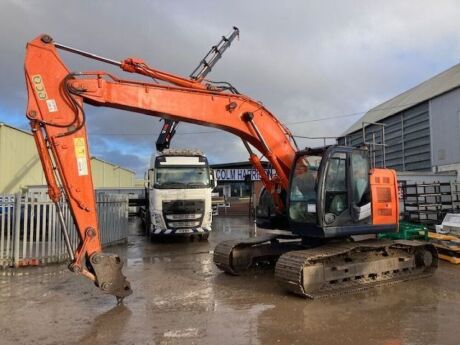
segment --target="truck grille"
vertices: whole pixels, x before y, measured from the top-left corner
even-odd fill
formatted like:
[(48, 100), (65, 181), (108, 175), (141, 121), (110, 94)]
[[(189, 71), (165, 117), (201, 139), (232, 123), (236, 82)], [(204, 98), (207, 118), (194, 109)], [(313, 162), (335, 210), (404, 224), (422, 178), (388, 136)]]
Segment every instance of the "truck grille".
[(205, 204), (204, 200), (173, 200), (171, 201), (163, 201), (163, 214), (166, 224), (167, 228), (185, 228), (196, 227), (201, 225), (203, 220)]

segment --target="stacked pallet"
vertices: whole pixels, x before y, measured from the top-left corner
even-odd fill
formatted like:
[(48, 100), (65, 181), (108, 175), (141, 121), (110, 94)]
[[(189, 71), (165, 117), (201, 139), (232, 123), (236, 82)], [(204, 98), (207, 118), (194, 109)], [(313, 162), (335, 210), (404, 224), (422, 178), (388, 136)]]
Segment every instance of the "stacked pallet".
[(438, 251), (439, 258), (450, 262), (454, 264), (460, 264), (460, 237), (452, 234), (443, 234), (430, 232), (428, 236), (430, 240), (436, 247)]

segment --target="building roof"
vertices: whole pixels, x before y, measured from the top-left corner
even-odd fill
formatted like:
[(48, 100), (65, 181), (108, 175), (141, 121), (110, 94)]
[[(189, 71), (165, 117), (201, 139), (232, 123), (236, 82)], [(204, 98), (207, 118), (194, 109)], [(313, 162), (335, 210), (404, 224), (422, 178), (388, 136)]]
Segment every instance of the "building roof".
[(127, 168), (126, 168), (114, 163), (101, 159), (94, 156), (91, 156), (90, 159), (92, 160), (96, 160), (109, 165), (113, 166), (114, 168), (123, 170), (133, 174), (135, 174), (135, 172)]
[(362, 128), (362, 122), (377, 122), (383, 119), (414, 106), (425, 101), (429, 100), (454, 89), (458, 88), (460, 85), (460, 63), (412, 88), (393, 98), (371, 109), (361, 118), (342, 134), (342, 137)]
[(0, 127), (4, 127), (3, 126), (9, 129), (21, 132), (28, 135), (32, 136), (32, 133), (29, 132), (25, 130), (15, 127), (14, 127), (3, 122), (0, 122)]

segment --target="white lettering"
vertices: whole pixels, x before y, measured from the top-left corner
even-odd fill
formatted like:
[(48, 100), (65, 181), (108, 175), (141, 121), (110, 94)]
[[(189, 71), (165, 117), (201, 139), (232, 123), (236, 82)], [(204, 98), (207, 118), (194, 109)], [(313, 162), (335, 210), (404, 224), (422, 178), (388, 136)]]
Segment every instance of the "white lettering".
[[(250, 169), (215, 169), (216, 177), (217, 181), (244, 181), (246, 175), (250, 175), (252, 181), (260, 180), (260, 174), (256, 169), (252, 168)], [(265, 169), (266, 175), (272, 178), (275, 173), (274, 169)]]

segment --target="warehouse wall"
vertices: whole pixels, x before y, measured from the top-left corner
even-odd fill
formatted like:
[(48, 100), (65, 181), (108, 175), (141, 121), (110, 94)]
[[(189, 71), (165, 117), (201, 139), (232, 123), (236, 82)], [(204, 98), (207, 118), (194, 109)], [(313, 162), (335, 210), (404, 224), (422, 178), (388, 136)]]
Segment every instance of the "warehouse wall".
[[(379, 121), (385, 125), (385, 157), (386, 167), (401, 171), (431, 171), (430, 121), (429, 110), (429, 103), (425, 102), (418, 105)], [(361, 129), (346, 136), (346, 138), (339, 138), (337, 142), (341, 145), (359, 146), (363, 144), (363, 134)], [(376, 143), (381, 143), (382, 131), (380, 126), (370, 125), (366, 127), (366, 142), (372, 142), (372, 136), (374, 133)], [(376, 166), (383, 166), (383, 152), (379, 148), (376, 152)]]
[(430, 105), (432, 140), (432, 146), (433, 150), (432, 154), (433, 166), (445, 166), (460, 163), (460, 89), (455, 90), (447, 93), (431, 100)]
[(0, 193), (13, 193), (19, 191), (20, 188), (29, 185), (41, 185), (46, 183), (40, 161), (32, 135), (28, 133), (0, 123)]
[(93, 181), (96, 187), (96, 188), (109, 187), (134, 187), (134, 173), (128, 170), (96, 158), (92, 157), (91, 160), (91, 164), (93, 175)]
[[(33, 185), (34, 186), (47, 184), (46, 182), (34, 141), (33, 136), (29, 133), (4, 124), (0, 123), (0, 193), (14, 193), (27, 186)], [(93, 177), (93, 181), (96, 188), (107, 187), (134, 187), (134, 172), (102, 160), (92, 157), (91, 162)]]

